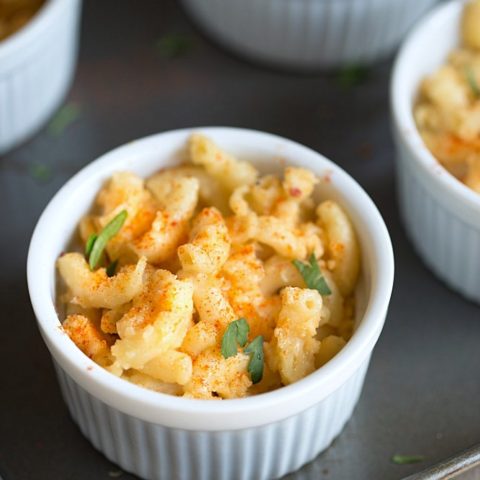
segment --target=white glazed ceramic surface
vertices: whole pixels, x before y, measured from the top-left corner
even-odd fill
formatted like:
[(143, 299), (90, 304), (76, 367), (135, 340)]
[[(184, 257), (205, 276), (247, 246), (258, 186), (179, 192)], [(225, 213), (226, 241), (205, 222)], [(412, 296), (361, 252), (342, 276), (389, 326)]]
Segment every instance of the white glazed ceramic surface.
[(480, 259), (480, 196), (465, 186), (446, 171), (429, 152), (416, 128), (413, 116), (413, 106), (420, 82), (424, 76), (434, 71), (446, 60), (449, 52), (459, 44), (460, 20), (464, 2), (453, 1), (439, 7), (417, 26), (402, 47), (395, 64), (391, 87), (391, 97), (394, 135), (397, 149), (398, 190), (401, 213), (407, 232), (417, 251), (431, 269), (451, 287), (473, 301), (480, 302), (480, 270), (478, 266)]
[(345, 65), (367, 64), (390, 54), (402, 39), (408, 30), (437, 0), (213, 0), (183, 0), (184, 5), (198, 23), (222, 45), (248, 57), (269, 63), (301, 68), (312, 68), (335, 67)]
[(48, 0), (34, 18), (23, 28), (0, 43), (0, 154), (20, 143), (41, 127), (61, 103), (71, 82), (75, 66), (77, 53), (78, 27), (81, 5), (81, 0)]
[(293, 416), (261, 426), (238, 430), (208, 431), (179, 429), (167, 427), (135, 418), (107, 405), (81, 387), (60, 368), (56, 368), (62, 392), (73, 418), (83, 433), (95, 447), (126, 471), (133, 472), (143, 478), (163, 480), (168, 479), (203, 480), (222, 479), (255, 480), (278, 478), (289, 472), (294, 471), (315, 458), (320, 451), (324, 450), (341, 431), (351, 415), (359, 396), (368, 364), (368, 359), (358, 366), (357, 371), (337, 390), (315, 405)]
[(211, 402), (174, 397), (147, 390), (115, 377), (86, 357), (62, 330), (54, 307), (56, 258), (67, 246), (80, 217), (88, 211), (99, 188), (115, 171), (128, 170), (147, 176), (160, 168), (179, 163), (184, 158), (186, 141), (193, 130), (182, 130), (164, 133), (133, 142), (108, 153), (79, 172), (54, 197), (39, 220), (31, 242), (28, 261), (28, 280), (30, 295), (42, 335), (54, 359), (63, 393), (72, 415), (84, 434), (109, 458), (127, 470), (146, 478), (213, 479), (265, 479), (281, 476), (300, 467), (329, 445), (349, 418), (359, 396), (371, 353), (383, 326), (393, 284), (393, 256), (389, 236), (380, 214), (364, 191), (341, 169), (314, 151), (283, 138), (255, 131), (227, 128), (198, 128), (228, 151), (253, 162), (263, 171), (281, 170), (285, 164), (304, 166), (315, 171), (322, 178), (319, 197), (336, 199), (349, 211), (361, 242), (363, 264), (361, 288), (358, 297), (359, 324), (352, 338), (341, 352), (325, 366), (297, 383), (266, 394), (242, 399)]

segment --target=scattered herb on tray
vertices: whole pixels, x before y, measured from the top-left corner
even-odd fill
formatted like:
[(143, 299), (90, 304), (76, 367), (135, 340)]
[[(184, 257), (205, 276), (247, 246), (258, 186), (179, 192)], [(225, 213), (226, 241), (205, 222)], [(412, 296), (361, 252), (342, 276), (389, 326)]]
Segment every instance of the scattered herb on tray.
[(394, 454), (391, 459), (393, 463), (401, 465), (406, 464), (410, 464), (422, 462), (425, 458), (423, 455), (408, 455)]
[(52, 176), (52, 171), (49, 166), (39, 162), (32, 162), (29, 166), (29, 171), (31, 176), (36, 180), (41, 182), (45, 182), (51, 179), (53, 175)]
[(191, 37), (185, 35), (179, 34), (168, 34), (161, 38), (156, 42), (156, 47), (161, 55), (167, 58), (176, 58), (184, 56), (190, 52), (193, 48), (193, 42)]
[(309, 258), (308, 263), (305, 263), (299, 260), (294, 260), (292, 262), (302, 276), (308, 288), (317, 290), (321, 295), (330, 295), (331, 291), (324, 277), (321, 272), (316, 258), (313, 252)]
[(367, 67), (363, 66), (351, 66), (345, 67), (338, 71), (336, 78), (337, 82), (341, 87), (346, 88), (351, 88), (355, 86), (359, 85), (363, 83), (367, 80), (370, 75), (370, 71)]
[(121, 470), (118, 470), (114, 471), (109, 471), (108, 474), (110, 478), (118, 478), (122, 476), (124, 472)]
[(81, 110), (80, 107), (77, 103), (69, 102), (59, 109), (58, 111), (50, 122), (47, 128), (48, 133), (53, 136), (59, 136), (73, 123), (79, 118)]

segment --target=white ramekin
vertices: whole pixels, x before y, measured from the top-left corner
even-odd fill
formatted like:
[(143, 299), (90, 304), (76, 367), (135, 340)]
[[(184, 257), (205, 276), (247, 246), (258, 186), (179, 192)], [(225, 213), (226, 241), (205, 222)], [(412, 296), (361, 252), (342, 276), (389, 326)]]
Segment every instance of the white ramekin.
[(438, 0), (183, 0), (183, 4), (200, 26), (221, 44), (244, 56), (271, 64), (304, 69), (337, 67), (347, 65), (368, 64), (391, 53), (417, 19), (425, 13)]
[(138, 387), (112, 375), (85, 356), (62, 330), (54, 307), (55, 289), (55, 261), (68, 244), (80, 217), (88, 211), (99, 188), (115, 171), (128, 170), (146, 176), (163, 167), (179, 163), (183, 159), (186, 142), (193, 130), (180, 130), (160, 134), (127, 144), (105, 155), (76, 174), (54, 197), (39, 220), (31, 242), (28, 260), (28, 282), (31, 299), (42, 335), (53, 357), (64, 397), (74, 419), (93, 445), (125, 470), (150, 479), (263, 479), (279, 477), (302, 466), (330, 444), (349, 418), (360, 394), (371, 353), (381, 331), (389, 303), (393, 280), (393, 254), (387, 230), (375, 206), (358, 184), (341, 169), (314, 151), (288, 140), (265, 133), (233, 128), (202, 128), (194, 130), (203, 132), (228, 151), (253, 162), (264, 171), (279, 170), (285, 163), (304, 166), (314, 170), (322, 179), (319, 197), (336, 199), (349, 211), (361, 243), (363, 263), (361, 293), (357, 300), (361, 313), (357, 330), (343, 350), (328, 364), (299, 382), (272, 392), (244, 399), (214, 402), (173, 397)]
[(465, 186), (442, 167), (426, 147), (416, 127), (413, 115), (414, 101), (422, 78), (435, 70), (446, 61), (449, 52), (459, 44), (460, 22), (464, 2), (452, 1), (438, 7), (416, 27), (401, 49), (395, 64), (391, 85), (391, 103), (394, 136), (397, 149), (397, 178), (400, 209), (406, 230), (418, 253), (433, 271), (452, 288), (472, 300), (480, 303), (480, 196)]
[(78, 27), (82, 0), (49, 0), (26, 26), (0, 43), (0, 154), (15, 146), (39, 129), (61, 103), (71, 82), (77, 57)]

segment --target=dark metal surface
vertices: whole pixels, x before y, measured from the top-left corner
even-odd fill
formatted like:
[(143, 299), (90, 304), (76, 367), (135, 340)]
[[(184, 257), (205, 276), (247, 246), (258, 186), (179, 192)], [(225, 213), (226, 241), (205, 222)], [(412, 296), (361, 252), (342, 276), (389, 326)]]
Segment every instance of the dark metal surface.
[[(334, 74), (299, 75), (275, 72), (243, 62), (211, 44), (194, 29), (179, 6), (171, 0), (136, 2), (132, 0), (85, 0), (80, 57), (77, 75), (68, 99), (81, 104), (82, 116), (58, 138), (44, 130), (28, 143), (0, 159), (1, 256), (0, 283), (1, 328), (0, 469), (5, 479), (87, 479), (130, 478), (91, 447), (70, 419), (59, 393), (49, 356), (37, 330), (26, 290), (25, 269), (27, 246), (37, 217), (56, 190), (77, 170), (107, 150), (138, 137), (165, 130), (196, 125), (222, 125), (246, 127), (277, 133), (308, 145), (340, 164), (364, 186), (381, 210), (391, 233), (396, 257), (396, 281), (388, 320), (373, 357), (361, 400), (343, 434), (315, 461), (289, 479), (398, 479), (418, 471), (480, 441), (479, 402), (480, 326), (479, 309), (447, 289), (426, 270), (408, 243), (399, 221), (394, 191), (394, 152), (389, 130), (388, 85), (391, 64), (387, 62), (373, 69), (364, 84), (345, 88)], [(194, 47), (180, 58), (168, 59), (154, 46), (157, 39), (172, 32), (190, 36)], [(425, 462), (413, 465), (395, 465), (390, 461), (393, 454), (424, 454)], [(35, 161), (51, 168), (51, 178), (42, 181), (30, 171)]]
[(445, 479), (450, 480), (480, 480), (480, 445), (475, 446), (463, 452), (428, 468), (403, 480), (441, 480)]

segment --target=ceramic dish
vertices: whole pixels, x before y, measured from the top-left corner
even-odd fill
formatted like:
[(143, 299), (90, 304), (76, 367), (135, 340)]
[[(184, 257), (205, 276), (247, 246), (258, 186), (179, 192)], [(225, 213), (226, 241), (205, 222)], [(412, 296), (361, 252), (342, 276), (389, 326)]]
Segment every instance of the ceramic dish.
[(422, 79), (443, 64), (450, 51), (458, 46), (460, 38), (460, 23), (464, 2), (452, 1), (438, 7), (416, 27), (400, 50), (394, 69), (391, 86), (391, 103), (394, 136), (397, 149), (397, 165), (399, 202), (404, 225), (414, 246), (427, 265), (452, 288), (471, 300), (480, 302), (480, 270), (478, 266), (480, 259), (480, 196), (460, 182), (441, 166), (426, 147), (416, 127), (413, 115), (413, 108), (419, 85)]
[(387, 230), (375, 206), (359, 185), (340, 168), (317, 153), (292, 141), (265, 133), (233, 128), (201, 128), (195, 130), (204, 133), (227, 151), (252, 162), (263, 171), (281, 170), (286, 163), (310, 168), (321, 178), (319, 198), (332, 198), (345, 207), (357, 231), (362, 251), (362, 278), (357, 297), (357, 328), (351, 339), (339, 354), (319, 370), (292, 385), (264, 394), (238, 400), (208, 401), (180, 398), (151, 391), (129, 383), (111, 374), (84, 355), (62, 330), (55, 308), (55, 261), (68, 244), (81, 216), (88, 211), (99, 188), (114, 171), (129, 170), (146, 177), (160, 168), (180, 163), (188, 137), (194, 130), (180, 130), (164, 133), (133, 142), (108, 153), (79, 172), (57, 193), (40, 218), (31, 242), (28, 260), (28, 282), (31, 299), (42, 335), (52, 355), (64, 397), (73, 418), (95, 447), (125, 470), (150, 479), (260, 479), (275, 478), (297, 469), (311, 460), (330, 444), (350, 417), (360, 394), (371, 354), (383, 326), (391, 294), (393, 279), (393, 254)]
[(272, 64), (303, 69), (326, 68), (371, 63), (391, 53), (414, 23), (434, 4), (436, 0), (234, 0), (183, 0), (184, 6), (200, 26), (221, 44), (249, 58)]
[(20, 143), (41, 127), (58, 107), (63, 99), (71, 82), (77, 57), (78, 27), (82, 0), (48, 0), (32, 20), (21, 29), (0, 43), (0, 155)]

